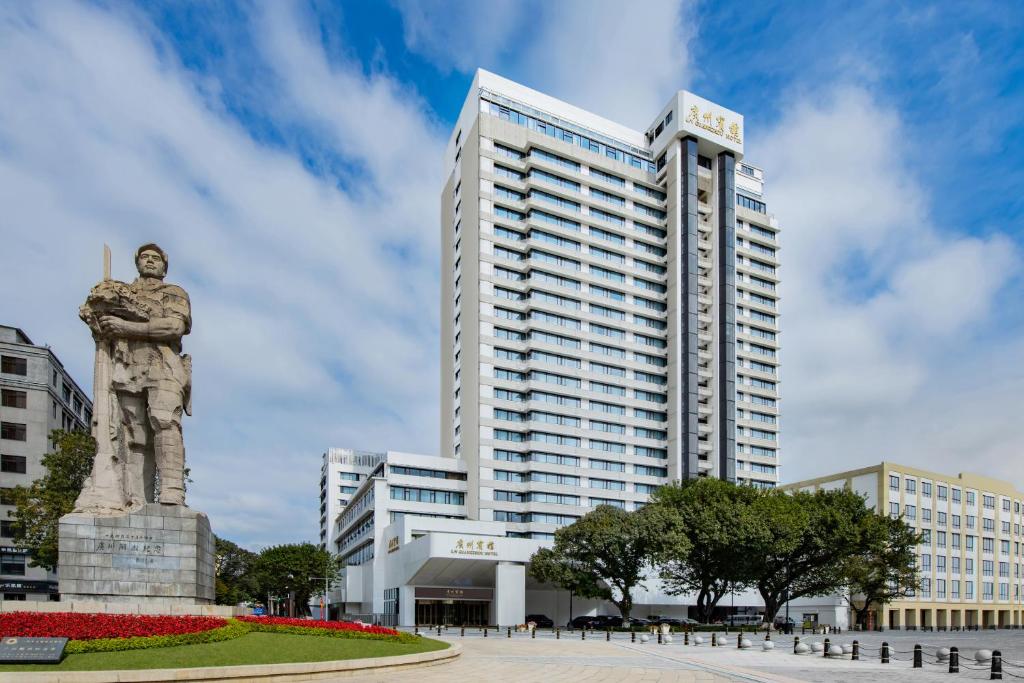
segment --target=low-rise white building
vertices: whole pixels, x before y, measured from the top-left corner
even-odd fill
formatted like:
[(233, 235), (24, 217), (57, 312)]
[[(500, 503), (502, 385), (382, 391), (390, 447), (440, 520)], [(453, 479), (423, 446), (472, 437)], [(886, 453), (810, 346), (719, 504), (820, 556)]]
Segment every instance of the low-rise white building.
[[(328, 546), (346, 565), (329, 595), (330, 617), (359, 618), (388, 625), (444, 624), (486, 624), (509, 625), (525, 623), (526, 615), (543, 614), (562, 626), (577, 615), (619, 614), (613, 604), (571, 596), (569, 592), (531, 580), (528, 571), (529, 560), (539, 547), (550, 547), (552, 540), (521, 538), (504, 522), (469, 520), (465, 502), (467, 485), (466, 466), (463, 460), (397, 452), (367, 453), (334, 448), (325, 455), (325, 466), (360, 476), (355, 491), (330, 526)], [(634, 617), (662, 616), (683, 617), (694, 602), (693, 595), (672, 596), (665, 594), (654, 577), (634, 593)], [(759, 601), (755, 593), (737, 593), (730, 606), (756, 613)]]

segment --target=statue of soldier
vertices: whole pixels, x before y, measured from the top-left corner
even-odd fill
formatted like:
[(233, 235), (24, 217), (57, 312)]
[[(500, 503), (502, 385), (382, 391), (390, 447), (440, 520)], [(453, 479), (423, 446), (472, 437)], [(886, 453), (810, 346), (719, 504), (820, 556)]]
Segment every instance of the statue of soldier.
[(91, 495), (84, 490), (78, 506), (94, 505), (111, 497), (98, 491), (104, 481), (116, 487), (116, 479), (121, 478), (122, 501), (132, 510), (151, 502), (173, 505), (184, 505), (184, 447), (182, 435), (182, 412), (190, 415), (191, 363), (189, 356), (181, 354), (182, 339), (191, 329), (190, 300), (183, 288), (163, 281), (168, 269), (167, 254), (156, 244), (145, 244), (136, 251), (135, 262), (140, 277), (128, 284), (107, 280), (94, 288), (82, 314), (109, 355), (108, 368), (109, 414), (110, 434), (115, 441), (113, 466), (105, 462), (106, 474), (97, 463), (86, 487), (95, 486)]

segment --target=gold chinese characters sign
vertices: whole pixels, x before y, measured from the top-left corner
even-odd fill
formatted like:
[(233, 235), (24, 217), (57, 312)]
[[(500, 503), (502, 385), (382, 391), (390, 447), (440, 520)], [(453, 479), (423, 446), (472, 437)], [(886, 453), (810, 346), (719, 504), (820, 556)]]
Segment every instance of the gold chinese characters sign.
[(396, 552), (400, 547), (400, 541), (399, 537), (393, 537), (388, 541), (387, 548), (387, 552), (390, 553)]
[(733, 121), (726, 126), (726, 120), (724, 116), (713, 114), (710, 109), (702, 113), (697, 105), (692, 105), (685, 119), (686, 122), (734, 143), (742, 145), (742, 138), (739, 124)]
[(460, 538), (456, 542), (450, 554), (472, 556), (496, 557), (498, 554), (495, 549), (495, 544), (493, 540), (471, 539)]

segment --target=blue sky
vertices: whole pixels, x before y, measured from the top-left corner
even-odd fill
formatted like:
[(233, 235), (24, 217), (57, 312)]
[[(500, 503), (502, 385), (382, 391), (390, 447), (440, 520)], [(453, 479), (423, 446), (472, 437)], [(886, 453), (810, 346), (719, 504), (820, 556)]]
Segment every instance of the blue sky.
[(954, 472), (968, 469), (1008, 477), (1024, 488), (1024, 467), (1017, 427), (1024, 386), (1024, 309), (1022, 295), (1024, 112), (1024, 10), (1018, 3), (766, 2), (419, 2), (37, 2), (0, 6), (0, 113), (0, 282), (5, 293), (0, 319), (51, 345), (81, 383), (90, 378), (91, 342), (74, 312), (98, 276), (102, 242), (114, 247), (115, 277), (131, 278), (130, 252), (153, 238), (171, 252), (171, 279), (192, 293), (195, 326), (185, 345), (196, 361), (195, 415), (185, 427), (194, 506), (210, 513), (216, 531), (250, 546), (316, 537), (319, 456), (329, 445), (437, 453), (439, 202), (442, 147), (478, 65), (628, 125), (643, 129), (676, 89), (689, 89), (746, 115), (747, 159), (767, 169), (769, 205), (783, 228), (783, 479), (791, 480), (888, 459)]

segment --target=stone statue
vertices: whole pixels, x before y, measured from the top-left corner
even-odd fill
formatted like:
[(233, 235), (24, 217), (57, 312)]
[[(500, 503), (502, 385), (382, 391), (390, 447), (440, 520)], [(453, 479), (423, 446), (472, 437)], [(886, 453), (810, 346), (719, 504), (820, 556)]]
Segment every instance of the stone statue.
[(104, 280), (92, 288), (79, 314), (91, 329), (95, 343), (93, 434), (98, 444), (92, 471), (77, 501), (75, 512), (107, 514), (135, 511), (150, 503), (184, 506), (184, 447), (182, 435), (182, 412), (190, 415), (191, 357), (181, 354), (181, 338), (191, 331), (191, 313), (188, 295), (181, 287), (163, 282), (168, 268), (167, 254), (156, 244), (145, 244), (138, 249), (134, 260), (140, 276), (130, 284), (112, 280), (109, 275), (109, 251), (106, 255)]

